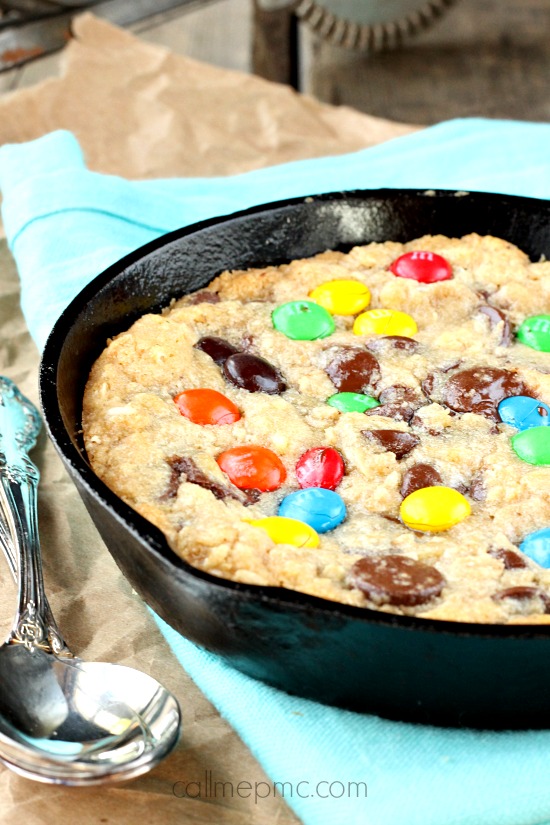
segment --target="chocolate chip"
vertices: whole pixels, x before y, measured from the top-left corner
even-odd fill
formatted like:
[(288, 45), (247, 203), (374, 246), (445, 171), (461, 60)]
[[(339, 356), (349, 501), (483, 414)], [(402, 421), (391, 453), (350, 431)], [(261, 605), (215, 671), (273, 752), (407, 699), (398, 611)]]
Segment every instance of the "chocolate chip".
[(508, 570), (511, 569), (522, 569), (527, 567), (527, 564), (521, 555), (514, 551), (506, 548), (490, 548), (487, 552), (493, 557), (503, 562), (504, 568)]
[(410, 453), (418, 444), (420, 440), (417, 436), (404, 431), (386, 429), (372, 431), (368, 430), (361, 431), (364, 436), (370, 441), (378, 444), (388, 451), (393, 452), (397, 460), (400, 460)]
[(487, 492), (484, 485), (483, 477), (479, 476), (475, 476), (472, 480), (469, 486), (466, 491), (474, 501), (482, 501), (486, 500)]
[(285, 381), (276, 369), (266, 360), (250, 353), (235, 353), (226, 359), (222, 367), (225, 378), (236, 386), (251, 392), (264, 392), (268, 394), (282, 394), (287, 388)]
[(198, 349), (206, 353), (217, 364), (221, 366), (229, 356), (239, 352), (238, 348), (234, 346), (224, 339), (214, 336), (206, 336), (199, 339), (194, 346)]
[(404, 421), (409, 423), (412, 419), (416, 410), (418, 409), (425, 403), (416, 390), (411, 388), (395, 385), (387, 388), (382, 391), (379, 396), (380, 406), (373, 408), (365, 413), (367, 415), (377, 415), (392, 418), (397, 421)]
[(476, 413), (496, 422), (500, 420), (497, 410), (498, 405), (504, 398), (517, 395), (532, 395), (517, 373), (504, 369), (483, 367), (478, 366), (473, 368), (461, 371), (451, 377), (444, 388), (444, 402), (453, 410), (464, 413)]
[(436, 376), (434, 373), (430, 373), (421, 383), (421, 389), (426, 396), (430, 401), (434, 390), (436, 380)]
[(389, 336), (380, 336), (370, 339), (365, 342), (365, 346), (372, 352), (379, 353), (386, 353), (394, 349), (400, 350), (409, 353), (415, 352), (419, 346), (419, 342), (414, 339), (404, 336), (393, 335)]
[(339, 348), (337, 353), (325, 370), (338, 392), (348, 392), (369, 394), (375, 387), (380, 378), (380, 370), (378, 362), (375, 357), (365, 350), (351, 347)]
[(550, 597), (543, 591), (538, 588), (530, 586), (515, 586), (495, 593), (492, 597), (495, 601), (500, 601), (504, 599), (509, 598), (521, 601), (538, 598), (541, 600), (544, 606), (544, 613), (550, 613)]
[(352, 567), (350, 579), (353, 585), (363, 592), (366, 597), (378, 605), (389, 604), (409, 607), (425, 603), (440, 594), (445, 584), (445, 580), (441, 573), (434, 567), (402, 555), (390, 555), (383, 557), (365, 557), (357, 561)]
[(490, 328), (492, 329), (501, 322), (503, 323), (500, 341), (500, 346), (510, 346), (512, 339), (510, 323), (504, 312), (497, 308), (489, 305), (484, 305), (479, 308), (479, 312), (485, 315), (489, 320)]
[(390, 515), (382, 515), (383, 518), (391, 522), (399, 525), (402, 526), (402, 522), (398, 517)]
[(439, 472), (431, 465), (424, 463), (418, 463), (409, 468), (405, 473), (403, 477), (400, 492), (403, 498), (420, 489), (427, 487), (442, 485), (443, 480)]
[(161, 500), (168, 500), (176, 496), (180, 484), (186, 481), (199, 486), (212, 492), (215, 498), (222, 500), (226, 498), (231, 498), (241, 502), (245, 506), (255, 503), (261, 495), (260, 491), (254, 489), (242, 491), (233, 486), (224, 485), (206, 475), (190, 457), (174, 456), (166, 460), (172, 470), (166, 491), (161, 495)]
[(220, 298), (218, 294), (211, 291), (206, 290), (204, 291), (200, 291), (190, 295), (185, 302), (189, 305), (193, 305), (202, 303), (206, 303), (215, 304), (220, 302)]

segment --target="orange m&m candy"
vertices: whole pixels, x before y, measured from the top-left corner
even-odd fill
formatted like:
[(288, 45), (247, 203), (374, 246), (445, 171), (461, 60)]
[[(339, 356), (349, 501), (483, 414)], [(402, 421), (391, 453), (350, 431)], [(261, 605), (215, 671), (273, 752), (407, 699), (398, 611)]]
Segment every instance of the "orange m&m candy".
[(286, 480), (286, 470), (279, 457), (269, 449), (259, 446), (250, 446), (246, 445), (230, 449), (224, 452), (217, 458), (217, 462), (221, 469), (226, 473), (233, 484), (241, 489), (256, 489), (263, 492), (276, 490)]
[(194, 423), (202, 425), (212, 425), (233, 424), (241, 418), (240, 411), (234, 403), (220, 392), (210, 389), (192, 389), (181, 392), (173, 398), (181, 414)]

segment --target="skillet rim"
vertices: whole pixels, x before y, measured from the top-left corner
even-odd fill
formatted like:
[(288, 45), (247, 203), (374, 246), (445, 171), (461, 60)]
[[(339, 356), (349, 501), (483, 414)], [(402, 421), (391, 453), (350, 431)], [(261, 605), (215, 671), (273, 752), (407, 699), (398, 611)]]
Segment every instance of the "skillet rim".
[[(57, 390), (57, 371), (67, 335), (80, 318), (89, 300), (129, 267), (176, 241), (223, 224), (311, 203), (375, 199), (390, 201), (404, 196), (445, 200), (460, 197), (473, 197), (478, 203), (521, 206), (539, 213), (545, 204), (550, 220), (550, 200), (523, 196), (464, 190), (381, 188), (348, 190), (294, 197), (257, 205), (232, 213), (196, 222), (161, 235), (127, 254), (97, 275), (77, 293), (58, 318), (48, 336), (42, 353), (39, 370), (39, 393), (43, 416), (48, 434), (76, 486), (81, 483), (99, 505), (104, 508), (152, 554), (156, 562), (173, 567), (179, 577), (191, 576), (215, 588), (234, 592), (241, 598), (272, 605), (295, 612), (320, 613), (328, 618), (341, 618), (369, 625), (375, 624), (421, 632), (495, 639), (550, 638), (550, 625), (532, 624), (508, 625), (431, 619), (391, 613), (335, 602), (288, 588), (240, 583), (211, 574), (194, 567), (176, 554), (170, 547), (162, 532), (116, 495), (94, 472), (82, 453), (74, 444), (63, 421)], [(147, 312), (157, 313), (161, 309), (154, 304)]]

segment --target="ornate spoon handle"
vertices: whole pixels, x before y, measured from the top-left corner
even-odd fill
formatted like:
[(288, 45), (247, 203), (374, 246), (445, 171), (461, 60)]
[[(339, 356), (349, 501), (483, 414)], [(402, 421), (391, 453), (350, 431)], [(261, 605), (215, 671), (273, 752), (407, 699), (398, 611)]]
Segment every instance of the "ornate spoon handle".
[(28, 451), (34, 446), (41, 424), (39, 413), (9, 379), (0, 376), (0, 502), (3, 512), (3, 525), (0, 529), (1, 542), (11, 568), (16, 570), (18, 585), (18, 606), (7, 641), (24, 645), (31, 651), (37, 647), (56, 654), (69, 654), (68, 650), (56, 624), (44, 592), (42, 569), (40, 559), (37, 519), (37, 493), (39, 472), (28, 456)]

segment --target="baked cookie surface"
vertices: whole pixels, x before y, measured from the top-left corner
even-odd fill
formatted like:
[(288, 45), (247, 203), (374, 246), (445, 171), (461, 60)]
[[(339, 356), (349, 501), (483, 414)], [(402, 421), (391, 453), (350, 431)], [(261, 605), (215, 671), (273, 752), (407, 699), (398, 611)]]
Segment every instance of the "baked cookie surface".
[[(547, 412), (550, 404), (550, 352), (525, 344), (518, 335), (528, 319), (550, 313), (550, 262), (533, 263), (516, 247), (498, 238), (469, 235), (459, 240), (430, 235), (408, 243), (372, 243), (344, 253), (330, 251), (277, 267), (222, 273), (206, 289), (175, 302), (160, 315), (146, 315), (109, 343), (90, 373), (83, 404), (84, 443), (94, 471), (116, 494), (162, 530), (174, 552), (201, 570), (240, 582), (287, 587), (337, 602), (435, 619), (498, 623), (550, 623), (550, 569), (526, 551), (529, 537), (550, 527), (550, 458), (546, 459)], [(449, 270), (440, 280), (424, 281), (392, 271), (401, 256), (429, 262), (441, 255)], [(537, 426), (523, 429), (503, 421), (503, 399), (535, 399), (529, 408)], [(262, 520), (288, 514), (312, 525), (296, 538), (293, 524)], [(319, 338), (288, 337), (305, 324)], [(385, 321), (371, 314), (373, 310), (391, 310)], [(344, 315), (351, 289), (353, 312)]]

